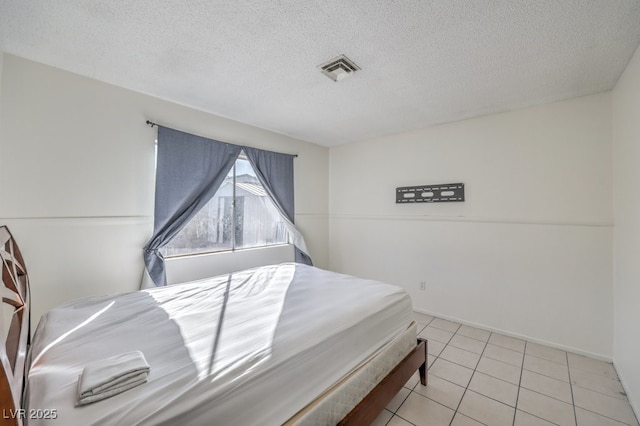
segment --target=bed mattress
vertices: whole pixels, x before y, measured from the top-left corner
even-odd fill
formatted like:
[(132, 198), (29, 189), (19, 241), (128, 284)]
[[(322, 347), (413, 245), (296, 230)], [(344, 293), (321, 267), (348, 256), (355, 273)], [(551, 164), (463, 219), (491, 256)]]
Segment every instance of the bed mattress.
[(285, 423), (285, 426), (323, 426), (336, 424), (341, 420), (395, 368), (416, 346), (416, 323), (412, 322), (402, 335), (390, 342), (369, 360), (361, 365)]
[[(52, 310), (41, 319), (32, 342), (25, 405), (26, 410), (55, 410), (59, 424), (195, 425), (210, 424), (281, 425), (405, 332), (412, 319), (411, 301), (406, 292), (399, 287), (330, 272), (299, 264), (289, 263), (264, 267), (178, 285), (114, 296), (87, 299)], [(114, 397), (81, 407), (75, 405), (78, 379), (84, 366), (92, 361), (134, 350), (142, 351), (151, 367), (148, 382)], [(51, 420), (27, 419), (29, 425), (45, 424)]]

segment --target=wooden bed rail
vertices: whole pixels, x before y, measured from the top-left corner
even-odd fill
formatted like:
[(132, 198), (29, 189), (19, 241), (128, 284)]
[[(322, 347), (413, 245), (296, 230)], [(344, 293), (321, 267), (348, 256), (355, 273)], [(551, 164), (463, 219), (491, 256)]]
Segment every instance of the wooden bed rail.
[(419, 371), (421, 385), (427, 386), (427, 360), (428, 356), (427, 351), (427, 340), (418, 337), (417, 345), (368, 395), (337, 425), (342, 426), (348, 425), (351, 426), (370, 425), (417, 370)]

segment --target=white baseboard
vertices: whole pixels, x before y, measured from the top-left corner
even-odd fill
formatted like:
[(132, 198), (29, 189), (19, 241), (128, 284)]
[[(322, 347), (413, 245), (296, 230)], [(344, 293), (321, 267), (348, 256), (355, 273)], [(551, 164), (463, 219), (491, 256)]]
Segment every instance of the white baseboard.
[(626, 385), (625, 380), (623, 376), (619, 374), (619, 370), (616, 368), (616, 364), (614, 359), (613, 364), (614, 368), (622, 386), (624, 391), (627, 396), (627, 398), (638, 423), (640, 423), (640, 416), (637, 414), (640, 413), (639, 409), (640, 407), (636, 407), (633, 401), (629, 396), (628, 388)]
[(572, 347), (559, 344), (512, 332), (468, 321), (462, 319), (414, 308), (414, 311), (420, 313), (448, 320), (469, 326), (489, 331), (524, 340), (557, 349), (611, 363), (613, 362), (612, 357), (587, 351)]

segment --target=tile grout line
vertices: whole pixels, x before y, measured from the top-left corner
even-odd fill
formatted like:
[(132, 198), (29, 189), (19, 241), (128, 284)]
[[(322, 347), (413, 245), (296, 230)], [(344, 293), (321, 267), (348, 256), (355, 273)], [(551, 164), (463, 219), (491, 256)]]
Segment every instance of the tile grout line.
[[(446, 348), (450, 343), (454, 336), (455, 336), (462, 325), (463, 324), (458, 324), (458, 327), (455, 332), (452, 333), (452, 335), (447, 342), (448, 343), (445, 343), (443, 348), (437, 357), (436, 355), (434, 361), (431, 363), (432, 367), (439, 358), (440, 360), (440, 355)], [(419, 394), (417, 394), (428, 399), (446, 408), (451, 409), (451, 408), (444, 405), (437, 401), (431, 399), (426, 396)], [(455, 411), (454, 409), (454, 414), (451, 421), (449, 426), (450, 426), (454, 419), (457, 412), (457, 407)], [(438, 328), (438, 330), (446, 331), (449, 332), (448, 330), (444, 330), (434, 326), (434, 328)], [(437, 377), (448, 382), (449, 382), (449, 381), (445, 379), (438, 376), (435, 377)], [(447, 360), (443, 358), (443, 360), (450, 362), (452, 362)], [(430, 368), (427, 369), (427, 373), (428, 375), (428, 371)], [(414, 393), (414, 390), (410, 391)], [(430, 354), (427, 354), (427, 358), (428, 356)], [(416, 386), (418, 386), (419, 382), (418, 383)], [(434, 317), (434, 319), (436, 318), (438, 317)], [(431, 323), (433, 320), (429, 322)], [(444, 342), (440, 342), (438, 343), (442, 343)], [(405, 420), (404, 417), (403, 420)], [(460, 364), (455, 364), (458, 365)], [(465, 390), (466, 392), (466, 387)], [(460, 402), (458, 405), (459, 406)]]
[[(613, 364), (605, 361), (597, 360), (612, 365), (615, 373), (615, 379), (606, 374), (602, 374), (586, 368), (582, 368), (577, 366), (569, 367), (568, 356), (572, 352), (566, 351), (567, 361), (567, 365), (569, 372), (574, 369), (592, 376), (596, 377), (600, 380), (605, 380), (620, 383), (620, 379)], [(574, 387), (586, 390), (587, 391), (595, 393), (602, 396), (623, 401), (629, 401), (626, 393), (622, 394), (625, 397), (621, 398), (617, 397), (618, 393), (615, 392), (611, 393), (595, 389), (575, 383), (572, 383), (570, 374), (569, 375), (570, 379), (570, 384), (572, 392)], [(583, 407), (579, 407), (585, 410), (592, 412), (607, 418), (612, 418), (596, 412)], [(636, 417), (636, 422), (638, 422), (637, 415)]]
[[(440, 360), (440, 356), (442, 353), (450, 343), (453, 338), (462, 325), (463, 324), (459, 324), (458, 327), (455, 332), (452, 333), (452, 335), (439, 353), (439, 355), (435, 357), (437, 358), (431, 363), (432, 367), (439, 358)], [(437, 401), (432, 400), (426, 396), (424, 397), (428, 399), (445, 407), (450, 409), (451, 408), (445, 406)], [(449, 425), (450, 426), (454, 419), (457, 412), (457, 407), (453, 415)], [(447, 380), (442, 378), (441, 378), (443, 380)], [(445, 361), (449, 361), (447, 360), (445, 359)], [(433, 327), (436, 328), (438, 327)], [(445, 331), (447, 330), (442, 330)], [(428, 358), (428, 353), (427, 356)]]
[[(537, 394), (553, 400), (559, 402), (569, 405), (575, 405), (571, 403), (546, 394), (526, 387), (520, 386), (519, 388), (525, 389), (529, 392)], [(538, 417), (540, 416), (535, 416)]]
[(500, 362), (511, 366), (518, 367), (522, 369), (524, 360), (523, 361), (519, 366), (493, 357), (486, 355), (487, 358), (492, 360)]
[(405, 422), (411, 425), (416, 426), (417, 426), (415, 423), (411, 422), (399, 415), (394, 413), (387, 423), (386, 422), (385, 426), (388, 426), (390, 422), (391, 422), (393, 418), (397, 416), (397, 417), (401, 419)]
[[(410, 395), (414, 392), (415, 387), (420, 383), (419, 379), (417, 384), (410, 389), (408, 394), (398, 406), (396, 410), (392, 412), (392, 416), (385, 425), (385, 426), (390, 423), (394, 416), (397, 416), (408, 423), (415, 426), (415, 424), (405, 419), (399, 415), (397, 413), (402, 406), (406, 401)], [(421, 330), (416, 334), (418, 335), (428, 327), (437, 317), (431, 316), (431, 320), (429, 320)], [(427, 366), (426, 364), (427, 371), (427, 375), (429, 368), (428, 362), (428, 358), (429, 354), (427, 352)], [(417, 320), (416, 323), (417, 325)]]
[[(397, 414), (398, 411), (406, 401), (411, 394), (415, 390), (413, 390), (420, 382), (418, 379), (418, 383), (412, 387), (414, 388), (409, 389), (409, 393), (407, 395), (398, 406), (396, 410), (392, 412), (392, 416), (385, 425), (386, 426), (390, 423), (394, 416), (398, 416), (405, 421), (415, 426), (415, 424), (405, 419)], [(427, 322), (420, 332), (424, 331), (429, 325), (432, 322), (437, 318), (432, 316), (431, 320)], [(428, 362), (428, 358), (429, 354), (427, 352), (427, 366), (426, 364), (427, 374), (428, 374), (429, 367)], [(419, 335), (419, 333), (416, 334)], [(416, 323), (417, 325), (417, 320)]]
[[(478, 366), (483, 355), (485, 351), (491, 336), (494, 332), (490, 332), (489, 336), (487, 340), (484, 344), (483, 349), (474, 368), (471, 376), (468, 382), (457, 406), (454, 411), (454, 415), (449, 425), (450, 426), (455, 418), (461, 404), (466, 394), (470, 384), (476, 372)], [(478, 420), (468, 416), (466, 416), (478, 422), (484, 424)], [(460, 414), (464, 415), (463, 413)]]
[(562, 426), (557, 423), (555, 423), (549, 420), (543, 418), (524, 410), (518, 410), (529, 415), (530, 416), (540, 420), (551, 425), (556, 426)]
[[(521, 367), (521, 373), (520, 382), (518, 385), (518, 390), (515, 410), (518, 411), (517, 405), (517, 401), (519, 397), (520, 389), (526, 389), (530, 392), (552, 399), (558, 402), (573, 406), (575, 412), (575, 404), (563, 400), (536, 390), (530, 389), (522, 386), (522, 376), (525, 370), (532, 373), (564, 383), (568, 383), (572, 389), (572, 383), (563, 381), (550, 376), (545, 375), (541, 373)], [(536, 418), (557, 426), (557, 424), (524, 410), (520, 410)], [(477, 372), (480, 374), (484, 374), (492, 378), (502, 382), (515, 385), (511, 382), (502, 379), (483, 372)], [(620, 422), (620, 421), (600, 413), (587, 409), (584, 409), (605, 418)], [(614, 398), (615, 397), (590, 389), (575, 385), (577, 387), (591, 391), (610, 398)], [(506, 405), (504, 402), (478, 392), (471, 390), (473, 392), (479, 393), (487, 398)], [(509, 365), (514, 366), (503, 361), (494, 359), (487, 356), (487, 358)], [(470, 368), (465, 366), (442, 358), (461, 367)], [(456, 384), (438, 376), (441, 379), (454, 384)], [(525, 341), (525, 352), (526, 348), (527, 341)], [(564, 366), (564, 364), (556, 363), (556, 364)], [(523, 357), (527, 353), (523, 352)], [(575, 419), (577, 423), (577, 414)], [(474, 376), (476, 372), (474, 369)], [(621, 400), (620, 398), (615, 398)], [(625, 424), (627, 426), (631, 426), (626, 424)]]
[[(534, 358), (544, 361), (545, 361), (561, 366), (567, 366), (568, 368), (568, 364), (564, 364), (545, 358), (528, 353), (523, 354), (531, 357)], [(569, 353), (566, 351), (562, 351), (566, 354)], [(529, 342), (525, 340), (525, 342), (529, 343), (531, 342)]]
[[(532, 356), (534, 355), (527, 354), (526, 351), (527, 345), (529, 342), (525, 340), (525, 346), (523, 354), (523, 365), (521, 371), (520, 382), (518, 386), (518, 390), (516, 402), (516, 411), (514, 414), (514, 426), (515, 426), (515, 413), (517, 415), (520, 390), (524, 388), (531, 392), (550, 398), (563, 403), (568, 404), (566, 401), (563, 401), (551, 396), (531, 389), (525, 388), (522, 385), (522, 377), (525, 370), (545, 377), (552, 378), (552, 377), (524, 368), (524, 357), (527, 355)], [(549, 423), (557, 426), (557, 424), (549, 420), (543, 418), (524, 410), (519, 410), (534, 417)], [(573, 410), (575, 411), (575, 405)], [(567, 356), (566, 353), (565, 351), (565, 356)], [(563, 364), (555, 363), (561, 365)], [(568, 370), (568, 364), (567, 367)], [(575, 412), (574, 416), (575, 418)]]
[[(532, 370), (529, 368), (524, 367), (524, 361), (522, 369), (545, 377), (548, 378), (565, 383), (571, 383), (566, 381), (565, 381), (541, 372), (540, 371)], [(563, 365), (561, 364), (556, 364), (559, 365)]]
[[(475, 372), (475, 367), (474, 369), (468, 383), (467, 384), (459, 401), (454, 411), (454, 413), (450, 422), (449, 425), (450, 426), (455, 418), (458, 412), (459, 406), (460, 406), (466, 392), (468, 388), (468, 386), (472, 379)], [(460, 325), (449, 341), (450, 342), (456, 334), (459, 329), (460, 329), (461, 325)], [(444, 351), (449, 344), (448, 342), (444, 349), (442, 350)], [(483, 347), (483, 351), (484, 353), (484, 349)], [(476, 366), (477, 368), (477, 364), (476, 362)], [(486, 343), (485, 346), (486, 348)]]
[[(397, 412), (400, 408), (406, 401), (413, 391), (411, 389), (407, 395), (398, 406), (398, 408), (394, 411), (392, 412), (392, 416), (389, 420), (390, 422), (393, 417), (394, 416), (398, 415), (398, 417), (400, 417), (397, 413)], [(410, 421), (409, 423), (411, 423)]]
[(599, 394), (599, 395), (618, 400), (623, 401), (627, 400), (628, 402), (628, 397), (620, 398), (617, 397), (612, 394), (603, 392), (590, 388), (576, 384), (575, 385), (571, 384), (571, 385), (576, 387), (582, 389), (595, 393)]
[[(539, 358), (526, 353), (527, 346), (530, 342), (524, 340), (525, 345), (523, 353), (523, 362), (520, 377), (520, 381), (518, 385), (518, 389), (516, 401), (516, 408), (514, 414), (514, 426), (515, 426), (515, 415), (517, 415), (520, 390), (522, 389), (526, 389), (531, 392), (550, 398), (563, 403), (568, 404), (566, 401), (563, 401), (554, 397), (522, 386), (522, 378), (525, 370), (548, 378), (553, 378), (551, 377), (543, 374), (532, 370), (526, 369), (524, 366), (524, 359), (526, 355), (528, 355), (537, 358)], [(534, 417), (549, 423), (557, 426), (557, 424), (549, 420), (543, 418), (524, 410), (519, 410)], [(555, 364), (563, 365), (559, 363)], [(575, 411), (575, 405), (573, 410)], [(567, 356), (566, 353), (565, 351), (565, 356)], [(558, 380), (554, 378), (552, 379)], [(568, 370), (568, 364), (567, 367)]]
[(615, 365), (612, 361), (611, 364), (616, 375), (616, 377), (622, 388), (625, 396), (625, 398), (629, 404), (634, 418), (636, 422), (636, 425), (640, 425), (640, 413), (636, 413), (636, 411), (633, 406), (631, 406), (631, 405), (628, 394), (626, 389), (623, 385)]
[[(514, 407), (514, 414), (513, 423), (515, 426), (515, 416), (518, 410), (517, 405), (518, 400), (522, 381), (522, 376), (525, 369), (524, 366), (524, 359), (527, 354), (533, 357), (551, 362), (554, 361), (547, 360), (543, 358), (536, 357), (532, 355), (526, 353), (526, 348), (529, 341), (523, 340), (525, 347), (523, 348), (522, 357), (523, 358), (522, 363), (519, 368), (520, 368), (520, 379), (518, 385), (517, 395), (516, 402)], [(490, 338), (495, 333), (491, 332), (486, 342), (483, 342), (480, 340), (469, 337), (470, 338), (485, 344), (484, 348), (474, 369), (471, 377), (467, 385), (459, 403), (455, 411), (454, 416), (458, 413), (458, 409), (461, 404), (462, 399), (463, 399), (474, 376), (477, 371), (477, 367), (479, 364), (489, 344)], [(544, 396), (554, 399), (560, 402), (566, 403), (566, 402), (545, 394), (533, 390), (527, 389), (530, 391), (538, 394)], [(505, 383), (514, 384), (507, 381), (489, 374), (478, 372), (480, 374), (484, 374), (490, 377)], [(500, 403), (510, 406), (501, 401), (481, 393), (479, 393), (487, 398)], [(498, 362), (508, 365), (516, 367), (516, 366), (494, 358), (487, 356), (487, 358), (491, 359)], [(460, 327), (453, 335), (440, 353), (442, 353), (450, 343), (453, 338), (457, 333)], [(526, 370), (545, 377), (556, 379), (554, 378), (535, 371), (526, 369)], [(468, 368), (467, 366), (459, 364), (453, 361), (450, 361), (445, 358), (442, 358), (444, 360), (452, 363), (461, 367)], [(492, 345), (500, 348), (509, 350), (520, 353), (518, 351), (498, 345)], [(530, 413), (527, 413), (532, 416), (553, 424), (556, 424)], [(436, 376), (440, 379), (457, 385), (457, 383), (452, 382), (446, 379)], [(453, 346), (455, 348), (466, 351), (465, 349), (460, 348)], [(564, 366), (563, 364), (553, 362), (556, 363), (555, 364)], [(566, 350), (564, 355), (568, 357)], [(478, 422), (484, 424), (475, 419), (472, 419)], [(436, 358), (441, 358), (440, 355)], [(567, 370), (568, 368), (568, 361), (567, 363)], [(448, 331), (447, 329), (442, 331)], [(470, 351), (466, 352), (474, 353)], [(470, 391), (474, 392), (473, 390)], [(575, 405), (574, 408), (575, 411)]]
[[(635, 426), (630, 424), (603, 414), (586, 408), (581, 407), (577, 407), (577, 408), (581, 408), (582, 410), (587, 411), (598, 416), (615, 422), (625, 426)], [(576, 417), (576, 422), (577, 420), (577, 415)]]
[(526, 355), (527, 342), (526, 340), (524, 341), (525, 345), (523, 351), (522, 361), (522, 365), (520, 369), (520, 375), (517, 392), (515, 405), (514, 416), (512, 426), (515, 426), (515, 421), (518, 409), (518, 405), (520, 392), (522, 383), (522, 379), (524, 368), (524, 363)]
[(571, 378), (571, 370), (569, 364), (569, 362), (568, 353), (566, 353), (567, 364), (567, 368), (569, 380), (569, 384), (571, 393), (572, 405), (573, 405), (574, 421), (577, 426), (577, 417), (575, 401), (573, 390), (573, 384)]
[[(525, 346), (522, 353), (523, 361), (520, 367), (520, 377), (518, 385), (516, 401), (514, 411), (513, 425), (515, 425), (516, 417), (518, 409), (519, 397), (522, 389), (527, 389), (527, 391), (552, 399), (565, 404), (570, 404), (573, 406), (574, 418), (574, 424), (577, 424), (577, 406), (575, 402), (574, 388), (583, 389), (605, 397), (622, 401), (628, 401), (628, 398), (618, 398), (614, 395), (600, 390), (591, 389), (588, 387), (580, 386), (572, 382), (571, 369), (569, 362), (569, 351), (563, 351), (558, 349), (558, 351), (564, 352), (564, 357), (566, 360), (566, 364), (559, 362), (557, 357), (553, 359), (535, 354), (526, 353), (528, 346), (531, 342), (521, 339), (517, 339), (523, 341)], [(533, 374), (560, 382), (565, 382), (554, 376), (524, 367), (524, 358), (528, 356), (554, 365), (566, 367), (571, 395), (571, 404), (566, 401), (538, 391), (522, 387), (523, 376), (525, 370)], [(452, 424), (464, 398), (469, 391), (475, 392), (468, 388), (476, 373), (482, 373), (476, 370), (490, 343), (498, 348), (515, 352), (520, 352), (511, 348), (496, 344), (490, 342), (492, 336), (497, 333), (490, 331), (488, 339), (484, 341), (476, 337), (468, 336), (459, 333), (462, 327), (460, 323), (446, 343), (435, 340), (434, 341), (440, 344), (444, 344), (443, 348), (434, 359), (431, 365), (435, 364), (436, 361), (441, 358), (446, 361), (461, 367), (470, 368), (466, 365), (458, 364), (457, 362), (451, 361), (441, 356), (448, 346), (449, 347), (476, 354), (475, 352), (452, 345), (451, 342), (455, 336), (462, 336), (479, 342), (484, 344), (483, 349), (473, 370), (471, 377), (464, 388), (461, 398), (454, 412), (454, 416), (449, 424)], [(449, 330), (431, 324), (439, 317), (432, 316), (429, 321), (420, 331), (424, 331), (430, 324), (432, 328), (445, 332), (452, 332)], [(621, 421), (587, 408), (583, 410), (599, 416), (619, 422)], [(576, 369), (597, 377), (598, 374), (586, 368), (575, 367)], [(486, 357), (492, 360), (503, 363), (507, 365), (514, 366), (516, 365), (488, 356)], [(521, 410), (531, 416), (548, 422), (549, 421), (538, 416), (527, 412), (528, 411)], [(506, 383), (512, 383), (490, 375), (488, 376)], [(603, 378), (613, 381), (617, 380), (603, 374)], [(449, 408), (445, 405), (429, 398), (426, 398), (444, 407)], [(437, 376), (440, 379), (459, 386), (458, 384)], [(410, 391), (408, 396), (416, 390), (417, 383)], [(482, 424), (482, 422), (460, 413), (460, 414), (470, 418), (475, 421)], [(490, 397), (486, 397), (503, 404), (503, 402)], [(409, 423), (414, 424), (399, 416), (397, 416)], [(401, 405), (407, 400), (405, 399)], [(625, 424), (623, 421), (621, 424)]]

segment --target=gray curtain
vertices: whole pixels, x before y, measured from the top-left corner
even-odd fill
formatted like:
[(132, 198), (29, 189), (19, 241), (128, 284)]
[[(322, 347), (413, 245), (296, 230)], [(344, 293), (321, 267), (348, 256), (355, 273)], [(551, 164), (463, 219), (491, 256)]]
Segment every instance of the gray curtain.
[(159, 250), (171, 241), (179, 232), (215, 194), (239, 155), (242, 147), (213, 140), (159, 126), (158, 133), (154, 225), (153, 235), (144, 248), (144, 257), (147, 273), (156, 286), (166, 285), (166, 277), (164, 259)]
[(280, 212), (290, 223), (289, 232), (292, 235), (295, 248), (295, 261), (301, 263), (312, 265), (312, 261), (306, 250), (302, 236), (294, 225), (294, 174), (293, 170), (294, 166), (293, 161), (295, 156), (257, 149), (253, 148), (245, 147), (244, 151), (256, 173), (258, 178), (265, 190)]

